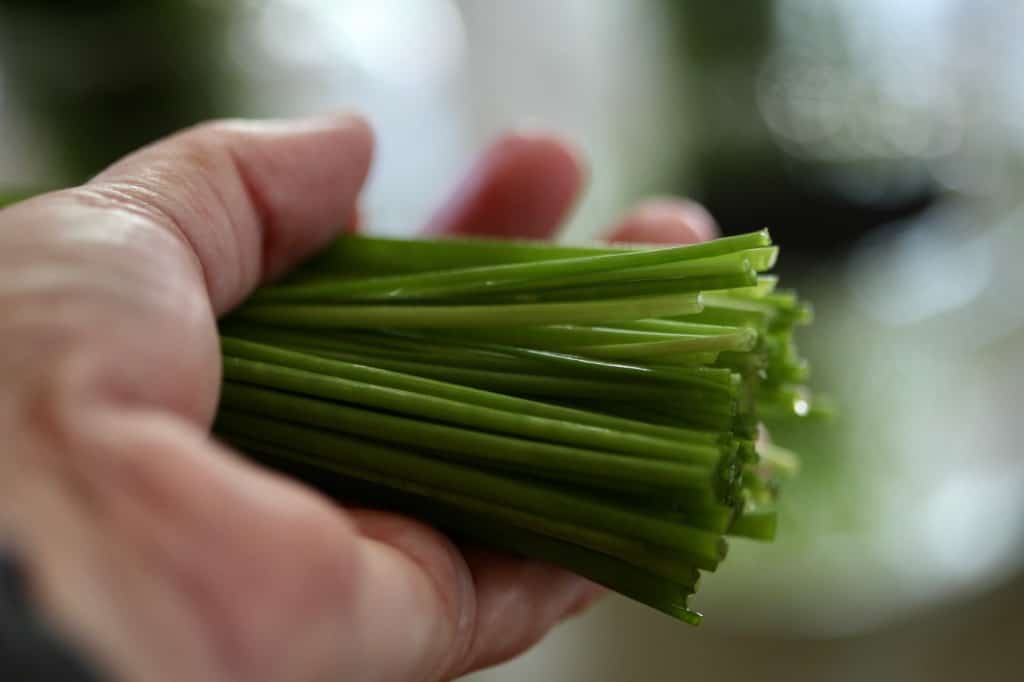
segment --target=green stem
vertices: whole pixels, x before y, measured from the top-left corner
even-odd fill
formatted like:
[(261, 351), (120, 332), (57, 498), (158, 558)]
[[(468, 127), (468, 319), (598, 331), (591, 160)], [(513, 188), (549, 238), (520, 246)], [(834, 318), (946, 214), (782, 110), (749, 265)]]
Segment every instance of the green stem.
[(387, 327), (399, 329), (418, 328), (500, 327), (571, 322), (579, 323), (606, 322), (644, 317), (700, 313), (701, 305), (697, 294), (687, 293), (646, 297), (580, 302), (491, 305), (325, 305), (245, 304), (231, 314), (234, 318), (270, 324), (320, 329), (371, 328)]
[(578, 410), (543, 402), (535, 401), (376, 367), (344, 362), (238, 339), (222, 337), (221, 342), (223, 353), (234, 357), (303, 370), (308, 372), (390, 387), (495, 409), (556, 420), (562, 420), (594, 427), (648, 436), (686, 444), (722, 447), (723, 441), (719, 435), (701, 431), (651, 425), (643, 420), (622, 419), (584, 410)]
[(419, 495), (384, 484), (377, 484), (345, 476), (337, 471), (325, 470), (316, 464), (295, 459), (292, 455), (261, 443), (232, 435), (229, 440), (274, 468), (295, 472), (303, 479), (344, 502), (356, 501), (409, 514), (434, 524), (455, 535), (473, 540), (487, 546), (546, 561), (572, 571), (624, 595), (694, 625), (699, 622), (699, 615), (687, 609), (688, 598), (696, 589), (699, 579), (698, 571), (679, 562), (674, 571), (678, 578), (666, 579), (622, 560), (581, 546), (575, 543), (550, 537), (522, 527), (492, 524), (430, 495)]
[[(299, 344), (293, 347), (297, 351), (343, 362), (373, 366), (400, 373), (434, 379), (489, 391), (539, 398), (584, 398), (599, 395), (608, 400), (658, 402), (677, 402), (685, 396), (686, 388), (662, 384), (646, 384), (618, 381), (605, 381), (553, 375), (479, 369), (446, 365), (435, 362), (403, 360), (331, 351)], [(722, 388), (723, 395), (727, 395), (727, 388)]]
[[(587, 548), (618, 559), (638, 568), (647, 570), (660, 577), (686, 585), (696, 584), (697, 569), (677, 558), (628, 537), (618, 536), (539, 515), (407, 481), (398, 481), (379, 476), (375, 477), (362, 474), (363, 481), (382, 491), (383, 495), (369, 498), (378, 506), (413, 495), (429, 501), (431, 506), (443, 505), (457, 512), (461, 518), (469, 518), (481, 525), (485, 524), (496, 532), (509, 527), (522, 529), (563, 542)], [(305, 466), (311, 483), (315, 485), (326, 476), (347, 476), (348, 469), (344, 466), (299, 454), (254, 440), (226, 433), (228, 441), (252, 455), (269, 456)]]
[[(758, 248), (771, 248), (766, 233), (753, 234), (694, 245), (563, 258), (550, 260), (434, 271), (418, 274), (398, 275), (269, 287), (258, 293), (258, 299), (266, 301), (317, 301), (324, 302), (349, 301), (365, 297), (400, 298), (410, 296), (424, 297), (508, 291), (601, 283), (612, 281), (633, 281), (652, 278), (663, 279), (670, 273), (675, 276), (715, 274), (751, 267), (751, 259), (765, 260)], [(648, 273), (643, 268), (667, 266)], [(749, 256), (747, 244), (756, 245)], [(640, 275), (632, 274), (639, 269)]]
[(643, 459), (609, 452), (579, 448), (509, 436), (469, 430), (453, 426), (377, 412), (227, 381), (223, 384), (221, 402), (224, 407), (363, 437), (383, 442), (434, 451), (443, 448), (444, 455), (472, 465), (498, 467), (565, 483), (588, 484), (598, 488), (659, 495), (670, 499), (689, 491), (711, 488), (714, 474), (713, 465), (686, 464), (670, 460)]
[(294, 449), (309, 457), (322, 458), (333, 465), (344, 466), (348, 475), (360, 477), (365, 473), (384, 475), (390, 479), (429, 486), (594, 529), (639, 540), (670, 551), (674, 550), (686, 556), (695, 566), (713, 569), (725, 557), (726, 545), (720, 535), (636, 513), (585, 494), (552, 487), (535, 481), (518, 479), (424, 456), (320, 429), (283, 422), (266, 416), (255, 416), (223, 408), (219, 413), (216, 430), (245, 435), (276, 445)]
[(564, 419), (554, 419), (499, 409), (407, 390), (314, 373), (240, 358), (225, 357), (223, 361), (224, 379), (298, 394), (338, 401), (454, 425), (576, 447), (591, 448), (647, 459), (657, 459), (704, 466), (714, 466), (722, 456), (721, 449), (715, 446), (684, 443), (578, 423)]

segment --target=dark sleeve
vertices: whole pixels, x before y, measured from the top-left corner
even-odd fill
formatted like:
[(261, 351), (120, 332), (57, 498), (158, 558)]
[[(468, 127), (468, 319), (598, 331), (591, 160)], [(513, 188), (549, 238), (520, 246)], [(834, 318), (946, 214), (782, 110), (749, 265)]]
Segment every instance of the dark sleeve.
[(32, 604), (27, 593), (25, 577), (17, 558), (11, 550), (0, 545), (0, 680), (23, 682), (104, 682), (102, 678), (73, 647), (49, 628)]

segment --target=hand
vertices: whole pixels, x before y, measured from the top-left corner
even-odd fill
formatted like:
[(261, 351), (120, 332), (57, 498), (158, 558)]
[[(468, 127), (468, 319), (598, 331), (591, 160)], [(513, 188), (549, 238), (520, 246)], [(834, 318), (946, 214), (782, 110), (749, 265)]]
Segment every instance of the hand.
[[(250, 463), (211, 439), (207, 432), (217, 404), (220, 370), (215, 318), (240, 302), (258, 284), (279, 275), (328, 241), (340, 225), (355, 222), (357, 195), (369, 169), (372, 134), (358, 118), (335, 117), (284, 123), (213, 123), (183, 132), (123, 159), (85, 185), (39, 197), (0, 211), (0, 434), (0, 541), (9, 541), (26, 560), (33, 595), (53, 622), (117, 679), (174, 681), (441, 680), (505, 660), (527, 649), (555, 624), (583, 608), (599, 591), (594, 585), (548, 565), (474, 548), (459, 549), (437, 531), (410, 519), (374, 511), (345, 511), (306, 487)], [(566, 146), (546, 136), (511, 135), (500, 140), (485, 154), (459, 192), (429, 223), (427, 232), (545, 238), (562, 222), (581, 186), (581, 164)], [(695, 241), (713, 236), (714, 224), (699, 206), (672, 200), (647, 204), (624, 218), (614, 234), (630, 241)]]

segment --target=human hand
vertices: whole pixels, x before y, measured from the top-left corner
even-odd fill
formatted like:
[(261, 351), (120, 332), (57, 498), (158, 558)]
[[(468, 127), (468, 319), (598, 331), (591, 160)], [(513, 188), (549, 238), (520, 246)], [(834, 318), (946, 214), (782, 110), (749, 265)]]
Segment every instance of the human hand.
[[(207, 432), (217, 404), (221, 370), (215, 318), (237, 304), (259, 283), (275, 277), (328, 241), (340, 224), (355, 222), (357, 195), (369, 169), (372, 135), (358, 118), (335, 117), (284, 123), (229, 122), (203, 125), (150, 146), (115, 164), (86, 185), (38, 197), (0, 211), (0, 434), (0, 540), (9, 541), (25, 560), (34, 597), (54, 623), (116, 679), (160, 681), (441, 680), (505, 660), (533, 645), (555, 624), (582, 609), (600, 591), (584, 580), (544, 564), (476, 548), (457, 548), (440, 533), (409, 518), (366, 510), (343, 510), (303, 485), (257, 467), (211, 439)], [(559, 141), (536, 134), (503, 137), (483, 156), (463, 186), (427, 225), (426, 232), (544, 238), (562, 222), (583, 182), (577, 157)], [(703, 210), (684, 201), (648, 203), (624, 217), (613, 233), (621, 240), (687, 242), (713, 237), (714, 224)]]

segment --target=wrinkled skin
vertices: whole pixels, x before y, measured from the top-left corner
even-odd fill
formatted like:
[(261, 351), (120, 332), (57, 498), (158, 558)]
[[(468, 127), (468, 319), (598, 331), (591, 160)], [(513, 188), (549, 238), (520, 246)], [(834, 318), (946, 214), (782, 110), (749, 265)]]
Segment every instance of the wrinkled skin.
[[(52, 621), (116, 680), (289, 682), (347, 680), (402, 682), (446, 679), (508, 659), (536, 643), (553, 625), (585, 608), (601, 591), (586, 581), (548, 565), (473, 548), (458, 548), (438, 532), (407, 517), (339, 507), (310, 489), (246, 461), (208, 436), (221, 378), (215, 319), (251, 292), (327, 242), (341, 224), (357, 221), (357, 197), (369, 169), (373, 143), (368, 127), (356, 117), (336, 116), (293, 122), (217, 122), (185, 131), (125, 158), (86, 184), (23, 202), (0, 212), (0, 429), (0, 539), (11, 543), (26, 560), (33, 594)], [(512, 133), (487, 150), (458, 191), (424, 227), (428, 233), (545, 237), (557, 228), (580, 190), (583, 172), (575, 153), (553, 137)], [(617, 238), (634, 241), (690, 242), (713, 237), (715, 226), (700, 206), (668, 198), (643, 204), (612, 228)]]

